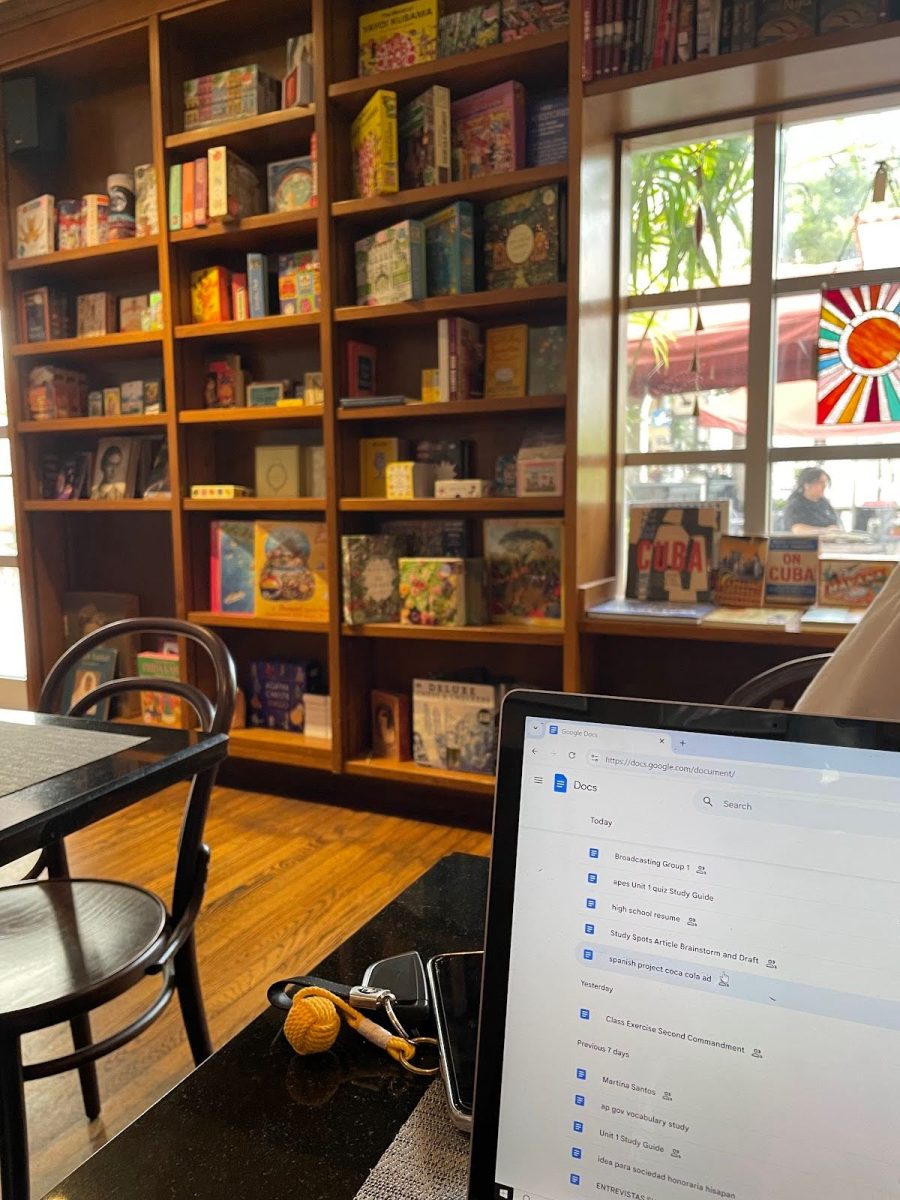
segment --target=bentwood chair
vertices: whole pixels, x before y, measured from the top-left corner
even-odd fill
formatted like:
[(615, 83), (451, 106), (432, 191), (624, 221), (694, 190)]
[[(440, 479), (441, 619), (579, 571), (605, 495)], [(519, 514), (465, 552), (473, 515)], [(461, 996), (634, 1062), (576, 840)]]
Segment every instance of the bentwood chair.
[(806, 687), (814, 678), (831, 656), (830, 654), (818, 654), (792, 660), (778, 665), (755, 676), (735, 690), (725, 702), (727, 706), (766, 708), (777, 706), (786, 709), (792, 708)]
[[(170, 907), (152, 892), (126, 883), (70, 877), (64, 844), (56, 842), (45, 850), (25, 881), (0, 888), (0, 1185), (3, 1200), (28, 1200), (29, 1188), (24, 1082), (78, 1069), (86, 1115), (93, 1120), (101, 1112), (95, 1061), (133, 1040), (159, 1016), (176, 991), (195, 1065), (212, 1053), (197, 968), (193, 928), (203, 900), (210, 853), (202, 838), (216, 772), (215, 766), (192, 779), (182, 818)], [(87, 652), (105, 642), (144, 635), (188, 639), (206, 652), (214, 672), (214, 701), (193, 685), (175, 680), (123, 678), (103, 683), (71, 707), (68, 716), (82, 716), (101, 700), (149, 689), (178, 697), (192, 708), (204, 733), (228, 732), (234, 709), (236, 686), (234, 665), (221, 639), (206, 629), (170, 618), (133, 618), (115, 622), (85, 636), (56, 662), (44, 683), (39, 702), (40, 712), (58, 712), (59, 696), (67, 675)], [(161, 989), (151, 1005), (132, 1023), (94, 1044), (88, 1014), (150, 976), (159, 976)], [(67, 1022), (71, 1027), (74, 1051), (56, 1059), (22, 1066), (21, 1035)], [(34, 878), (46, 869), (46, 880)]]

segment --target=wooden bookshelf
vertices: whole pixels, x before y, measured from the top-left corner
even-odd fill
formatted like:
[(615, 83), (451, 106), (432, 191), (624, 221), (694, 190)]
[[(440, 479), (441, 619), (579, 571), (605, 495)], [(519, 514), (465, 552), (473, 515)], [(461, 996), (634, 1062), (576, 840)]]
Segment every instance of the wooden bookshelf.
[(167, 499), (129, 499), (114, 501), (74, 500), (56, 500), (28, 499), (22, 502), (26, 512), (45, 513), (55, 512), (73, 515), (90, 514), (141, 513), (170, 512), (173, 504)]
[(105, 357), (136, 357), (136, 352), (144, 351), (152, 354), (153, 348), (159, 349), (163, 341), (163, 332), (140, 332), (116, 333), (94, 337), (78, 337), (12, 345), (10, 353), (16, 358), (35, 358), (101, 355)]
[(287, 426), (297, 424), (314, 425), (322, 421), (325, 409), (320, 405), (298, 406), (291, 406), (281, 407), (243, 407), (216, 409), (183, 409), (178, 414), (178, 421), (183, 424), (206, 426), (238, 427), (269, 424)]
[(476, 625), (431, 627), (394, 623), (343, 625), (342, 632), (345, 636), (352, 637), (381, 638), (507, 644), (562, 646), (564, 631), (525, 625)]
[(228, 251), (236, 249), (254, 250), (263, 248), (272, 242), (281, 242), (288, 235), (315, 239), (318, 226), (318, 211), (314, 208), (274, 213), (269, 213), (244, 218), (234, 223), (212, 222), (205, 226), (179, 230), (170, 234), (170, 244), (175, 245), (197, 245), (218, 251)]
[(62, 418), (42, 421), (21, 421), (18, 426), (18, 433), (25, 435), (47, 435), (51, 436), (71, 432), (100, 433), (107, 432), (138, 433), (167, 427), (167, 415), (163, 413), (125, 416)]
[(275, 730), (246, 728), (231, 730), (229, 742), (229, 754), (237, 758), (292, 767), (328, 770), (332, 767), (333, 748), (331, 740)]
[(339, 421), (380, 421), (432, 419), (447, 419), (489, 417), (505, 413), (556, 411), (566, 408), (566, 397), (561, 395), (482, 399), (431, 404), (420, 403), (352, 408), (339, 408), (337, 415)]
[(561, 513), (564, 508), (564, 497), (488, 497), (445, 500), (433, 498), (398, 500), (373, 497), (345, 497), (339, 501), (339, 507), (342, 512), (427, 513), (438, 516), (444, 513), (465, 513), (474, 514)]
[(277, 512), (281, 513), (292, 512), (297, 514), (308, 513), (323, 513), (326, 509), (325, 499), (306, 497), (290, 498), (242, 497), (228, 500), (206, 500), (184, 499), (181, 504), (185, 512), (201, 512), (272, 513)]
[(189, 152), (204, 153), (209, 146), (225, 143), (242, 157), (261, 153), (274, 159), (281, 156), (287, 157), (294, 148), (298, 139), (307, 138), (315, 126), (315, 107), (310, 106), (293, 108), (170, 134), (165, 137), (165, 150), (179, 152), (181, 157), (187, 157)]
[(364, 322), (401, 321), (406, 323), (433, 322), (439, 317), (453, 315), (471, 315), (473, 319), (493, 320), (512, 316), (552, 302), (565, 302), (568, 295), (567, 284), (561, 283), (527, 288), (517, 288), (478, 292), (448, 297), (440, 296), (388, 305), (374, 306), (355, 305), (336, 308), (334, 315), (335, 322)]
[(401, 762), (364, 756), (359, 756), (345, 760), (343, 767), (345, 774), (359, 776), (392, 782), (471, 793), (489, 798), (493, 796), (495, 789), (495, 777), (467, 772), (437, 770), (411, 762)]
[(192, 611), (187, 614), (187, 619), (197, 624), (214, 628), (273, 630), (284, 632), (323, 634), (327, 635), (329, 630), (328, 621), (305, 621), (275, 616), (265, 617), (203, 611)]
[(273, 334), (290, 335), (302, 329), (315, 329), (321, 324), (321, 313), (312, 313), (292, 316), (284, 316), (276, 315), (260, 318), (214, 322), (183, 324), (178, 325), (175, 330), (175, 339), (180, 340), (202, 339), (207, 340), (227, 340), (242, 342), (249, 338)]
[(119, 267), (125, 270), (134, 270), (137, 264), (143, 260), (155, 262), (160, 242), (158, 236), (152, 236), (118, 241), (94, 246), (88, 246), (25, 258), (12, 258), (7, 261), (6, 270), (15, 274), (38, 271), (53, 275), (97, 270), (108, 271)]

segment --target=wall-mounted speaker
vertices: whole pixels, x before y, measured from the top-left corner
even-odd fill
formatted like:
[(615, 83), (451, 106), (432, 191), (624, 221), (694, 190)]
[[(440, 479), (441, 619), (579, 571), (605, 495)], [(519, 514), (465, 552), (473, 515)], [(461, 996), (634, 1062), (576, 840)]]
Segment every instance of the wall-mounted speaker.
[(29, 76), (3, 80), (2, 89), (4, 129), (7, 153), (13, 154), (30, 152), (43, 155), (56, 153), (62, 149), (62, 125), (61, 112), (50, 96), (46, 83), (35, 76)]

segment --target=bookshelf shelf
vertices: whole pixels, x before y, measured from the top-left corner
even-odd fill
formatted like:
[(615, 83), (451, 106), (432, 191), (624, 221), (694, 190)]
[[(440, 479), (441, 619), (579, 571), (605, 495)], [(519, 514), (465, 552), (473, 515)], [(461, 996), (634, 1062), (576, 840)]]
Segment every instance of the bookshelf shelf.
[(135, 357), (135, 352), (142, 349), (153, 350), (161, 346), (163, 339), (163, 332), (148, 332), (118, 333), (89, 338), (71, 338), (12, 345), (11, 354), (17, 358), (101, 354), (106, 357)]
[(294, 316), (272, 316), (235, 321), (188, 324), (178, 325), (175, 330), (176, 340), (202, 339), (207, 340), (223, 339), (240, 340), (277, 333), (288, 335), (303, 328), (318, 328), (321, 323), (321, 313), (313, 313)]
[(233, 757), (283, 765), (319, 769), (329, 769), (332, 763), (333, 748), (331, 740), (312, 737), (306, 735), (274, 730), (246, 728), (231, 730), (229, 740), (229, 754)]
[(547, 79), (554, 74), (565, 71), (569, 37), (567, 28), (542, 33), (510, 43), (502, 43), (466, 53), (416, 64), (410, 67), (367, 76), (360, 76), (333, 83), (328, 88), (329, 100), (353, 113), (362, 107), (369, 95), (379, 88), (389, 88), (396, 91), (400, 103), (418, 93), (423, 86), (436, 83), (451, 86), (455, 95), (475, 91), (513, 78), (525, 84), (541, 82), (546, 86)]
[(325, 621), (302, 621), (289, 618), (273, 617), (257, 617), (207, 611), (192, 611), (187, 614), (188, 620), (202, 626), (241, 629), (273, 630), (283, 632), (308, 633), (327, 635), (329, 631), (329, 623)]
[(342, 632), (347, 637), (383, 638), (444, 641), (481, 642), (531, 645), (561, 646), (563, 641), (563, 630), (526, 626), (498, 625), (426, 627), (396, 623), (343, 625)]
[(638, 621), (584, 618), (579, 625), (579, 630), (583, 635), (594, 636), (664, 639), (677, 639), (689, 641), (729, 643), (746, 643), (771, 646), (812, 647), (831, 649), (837, 647), (847, 634), (842, 632), (800, 630), (791, 633), (782, 628), (750, 625), (729, 627), (664, 621)]
[[(241, 157), (250, 156), (263, 161), (283, 150), (287, 153), (297, 152), (297, 139), (308, 138), (315, 125), (315, 107), (309, 106), (276, 111), (235, 121), (224, 122), (198, 129), (170, 134), (165, 139), (165, 150), (177, 152), (202, 151), (211, 146), (224, 142)], [(187, 152), (181, 157), (191, 157)]]
[(75, 514), (98, 513), (136, 513), (171, 512), (172, 505), (169, 499), (150, 500), (137, 499), (110, 501), (76, 500), (68, 501), (46, 500), (24, 500), (23, 509), (28, 512), (59, 512)]
[(178, 413), (179, 423), (191, 425), (229, 427), (275, 425), (286, 425), (294, 423), (313, 424), (321, 422), (324, 414), (324, 406), (313, 405), (298, 407), (241, 407), (226, 409), (185, 409)]
[(337, 415), (340, 421), (385, 420), (452, 419), (462, 416), (475, 418), (493, 416), (497, 414), (536, 411), (551, 411), (565, 409), (566, 397), (562, 395), (549, 395), (495, 399), (481, 399), (431, 404), (390, 405), (354, 408), (339, 408)]
[(51, 421), (23, 421), (18, 424), (18, 432), (27, 435), (52, 435), (60, 433), (81, 432), (122, 432), (151, 430), (165, 427), (167, 422), (166, 414), (147, 415), (73, 418), (56, 419)]
[(440, 296), (388, 305), (338, 307), (334, 314), (335, 321), (341, 323), (398, 320), (413, 323), (435, 320), (439, 317), (460, 314), (477, 313), (481, 318), (504, 317), (534, 309), (535, 305), (551, 302), (564, 303), (568, 294), (567, 284), (562, 283), (526, 288), (516, 288), (477, 292), (453, 296)]
[(316, 498), (283, 498), (243, 497), (230, 500), (203, 500), (183, 499), (182, 508), (188, 512), (242, 512), (247, 513), (258, 512), (262, 513), (271, 512), (319, 513), (325, 511), (326, 503), (324, 499)]
[(213, 222), (206, 226), (177, 231), (170, 233), (170, 242), (175, 245), (227, 250), (247, 248), (257, 250), (275, 242), (282, 243), (293, 234), (305, 238), (314, 237), (317, 230), (317, 209), (302, 209), (283, 212), (262, 214), (245, 218), (233, 224)]
[(360, 776), (394, 782), (472, 793), (489, 797), (493, 796), (495, 789), (495, 777), (491, 776), (459, 771), (446, 771), (419, 765), (413, 762), (401, 762), (358, 755), (345, 761), (343, 767), (345, 774)]
[(56, 274), (65, 271), (72, 271), (101, 269), (105, 272), (114, 267), (130, 271), (145, 260), (155, 262), (160, 239), (156, 236), (135, 238), (25, 258), (17, 258), (7, 261), (6, 268), (9, 272), (18, 273), (36, 271), (45, 271)]
[(568, 177), (565, 163), (553, 166), (542, 166), (434, 185), (371, 198), (338, 201), (331, 206), (331, 214), (336, 220), (349, 219), (356, 221), (372, 218), (387, 222), (409, 216), (423, 214), (458, 199), (470, 199), (482, 203), (545, 185), (562, 182)]
[(339, 510), (346, 512), (395, 512), (428, 513), (437, 516), (447, 513), (506, 513), (510, 514), (527, 513), (562, 513), (564, 505), (564, 497), (493, 497), (447, 500), (432, 498), (397, 500), (374, 497), (352, 497), (339, 500)]

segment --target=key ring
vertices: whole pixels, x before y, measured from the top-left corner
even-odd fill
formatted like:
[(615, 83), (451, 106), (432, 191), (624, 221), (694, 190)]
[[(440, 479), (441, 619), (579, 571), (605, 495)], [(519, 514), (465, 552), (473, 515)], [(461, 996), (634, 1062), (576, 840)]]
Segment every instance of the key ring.
[[(401, 1038), (417, 1048), (421, 1045), (429, 1045), (438, 1046), (437, 1039), (430, 1037), (411, 1037), (400, 1022), (393, 1007), (393, 1003), (396, 998), (392, 993), (386, 992), (379, 999), (391, 1025)], [(422, 1076), (434, 1076), (438, 1074), (440, 1069), (439, 1065), (431, 1068), (424, 1068), (415, 1066), (409, 1061), (402, 1059), (401, 1064), (407, 1071)]]

